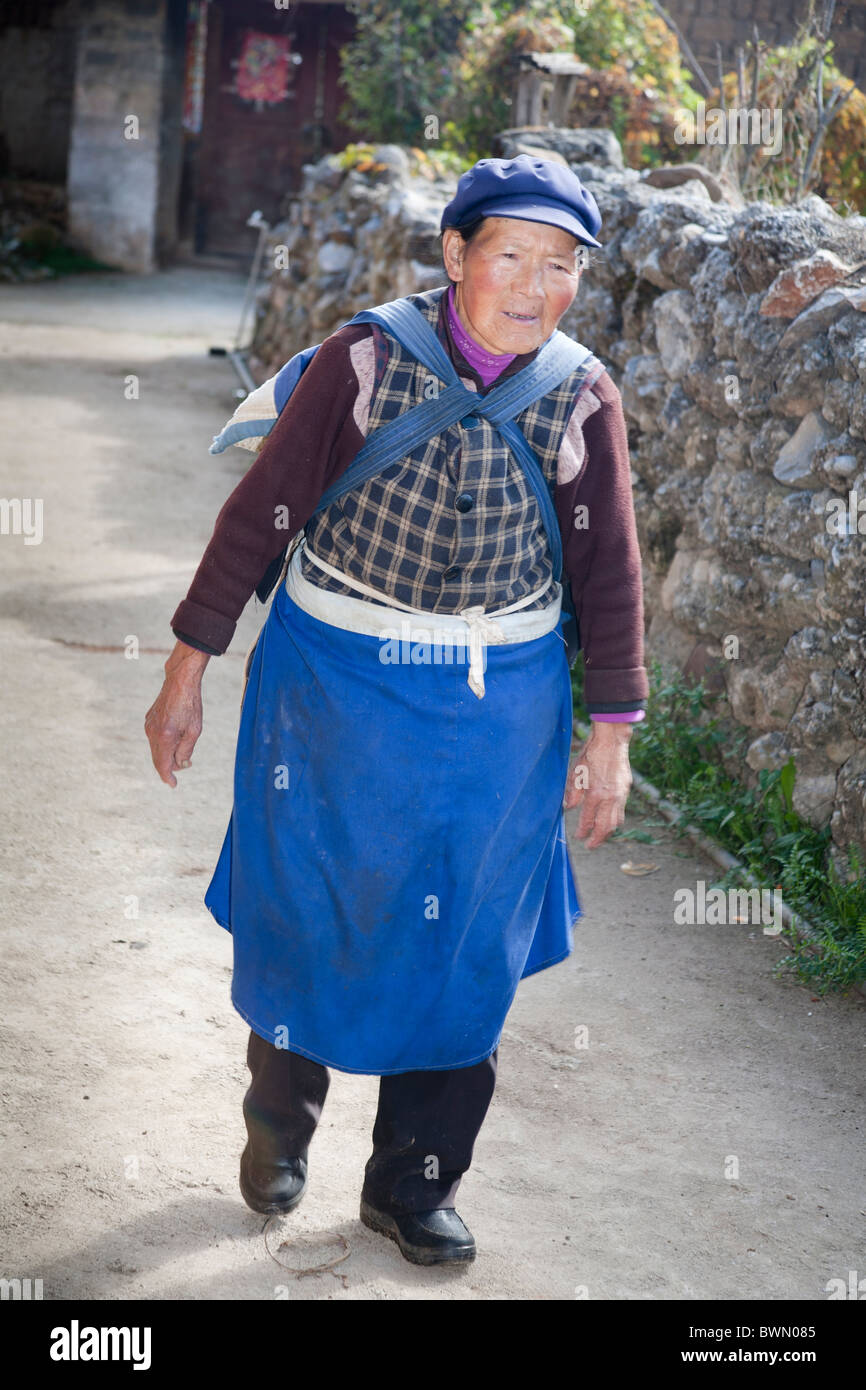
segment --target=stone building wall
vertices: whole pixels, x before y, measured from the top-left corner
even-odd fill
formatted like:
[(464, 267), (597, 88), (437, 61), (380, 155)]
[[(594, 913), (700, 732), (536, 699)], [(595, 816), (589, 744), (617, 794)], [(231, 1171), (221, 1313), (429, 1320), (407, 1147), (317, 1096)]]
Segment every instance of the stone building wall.
[[(167, 47), (167, 19), (180, 8), (177, 0), (132, 0), (120, 7), (111, 0), (91, 0), (82, 14), (77, 45), (74, 108), (68, 167), (68, 228), (71, 239), (107, 264), (135, 272), (148, 273), (156, 267), (157, 242), (171, 244), (172, 219), (176, 219), (179, 166), (170, 156), (166, 125), (164, 91), (169, 84), (177, 97), (176, 67)], [(131, 122), (138, 121), (137, 134)]]
[[(736, 45), (750, 41), (755, 24), (762, 40), (771, 46), (789, 42), (808, 11), (807, 0), (668, 0), (665, 7), (683, 33), (711, 81), (716, 81), (716, 42), (721, 44), (726, 68), (732, 68)], [(835, 46), (833, 58), (842, 73), (866, 92), (866, 0), (838, 0), (831, 35)]]
[(81, 19), (81, 0), (9, 0), (0, 7), (0, 175), (62, 183), (66, 180), (70, 121), (74, 91), (77, 32)]
[[(712, 200), (703, 184), (693, 180), (674, 190), (651, 188), (637, 171), (623, 168), (620, 147), (608, 131), (507, 132), (498, 138), (505, 157), (542, 141), (566, 158), (600, 203), (604, 250), (591, 253), (576, 299), (560, 326), (600, 355), (621, 391), (629, 429), (635, 500), (645, 572), (648, 657), (703, 675), (725, 693), (729, 715), (749, 733), (748, 767), (736, 769), (747, 780), (793, 756), (796, 764), (795, 807), (816, 826), (831, 822), (836, 845), (866, 842), (866, 217), (840, 218), (816, 196), (782, 211), (760, 203), (736, 209)], [(327, 336), (362, 307), (446, 282), (437, 242), (439, 217), (455, 186), (411, 175), (405, 151), (386, 145), (369, 171), (341, 170), (333, 156), (305, 168), (304, 186), (273, 241), (289, 249), (289, 266), (274, 273), (262, 296), (252, 362), (261, 381), (296, 351)]]

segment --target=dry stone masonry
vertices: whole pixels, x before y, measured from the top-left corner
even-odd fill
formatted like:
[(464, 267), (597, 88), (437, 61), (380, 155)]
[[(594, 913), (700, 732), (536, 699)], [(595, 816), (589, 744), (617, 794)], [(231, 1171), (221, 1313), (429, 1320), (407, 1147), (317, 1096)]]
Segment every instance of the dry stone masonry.
[[(698, 178), (673, 188), (654, 188), (639, 172), (624, 167), (619, 146), (610, 131), (537, 129), (502, 132), (497, 152), (508, 158), (526, 148), (545, 149), (565, 159), (596, 195), (603, 217), (604, 251), (592, 251), (574, 305), (560, 325), (603, 358), (621, 392), (629, 428), (635, 500), (645, 569), (648, 657), (705, 676), (726, 698), (729, 717), (749, 732), (747, 766), (735, 769), (746, 780), (793, 757), (796, 765), (795, 806), (813, 825), (831, 825), (835, 846), (866, 845), (866, 217), (841, 217), (816, 196), (782, 210), (761, 202), (737, 207), (716, 199)], [(439, 216), (456, 183), (413, 172), (409, 153), (397, 146), (380, 146), (367, 170), (342, 169), (335, 155), (305, 167), (303, 187), (273, 238), (288, 249), (288, 266), (274, 272), (260, 303), (252, 366), (262, 380), (304, 345), (320, 341), (360, 309), (396, 296), (446, 283), (437, 242)]]

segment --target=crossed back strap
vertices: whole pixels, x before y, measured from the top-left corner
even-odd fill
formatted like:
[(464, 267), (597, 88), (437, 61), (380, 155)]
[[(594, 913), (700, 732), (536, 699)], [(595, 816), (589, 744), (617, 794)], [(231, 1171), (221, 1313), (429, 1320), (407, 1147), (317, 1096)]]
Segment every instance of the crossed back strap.
[(408, 299), (399, 299), (356, 314), (348, 323), (376, 323), (387, 330), (446, 386), (438, 395), (419, 403), (372, 433), (344, 473), (321, 497), (315, 512), (322, 511), (340, 497), (368, 481), (417, 446), (466, 416), (486, 418), (500, 433), (524, 469), (538, 503), (551, 552), (555, 578), (561, 577), (563, 564), (561, 537), (549, 487), (537, 459), (514, 417), (557, 386), (592, 354), (557, 329), (544, 343), (533, 361), (513, 376), (481, 397), (463, 384), (428, 320)]

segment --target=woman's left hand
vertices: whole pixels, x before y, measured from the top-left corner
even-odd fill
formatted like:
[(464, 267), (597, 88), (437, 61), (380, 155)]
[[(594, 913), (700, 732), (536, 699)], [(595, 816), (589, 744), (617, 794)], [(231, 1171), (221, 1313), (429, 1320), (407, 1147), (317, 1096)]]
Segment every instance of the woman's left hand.
[(563, 805), (564, 810), (583, 807), (576, 835), (585, 840), (587, 849), (595, 849), (617, 828), (623, 823), (626, 804), (632, 782), (628, 750), (632, 728), (631, 724), (593, 721), (591, 734), (579, 751), (575, 762), (570, 769)]

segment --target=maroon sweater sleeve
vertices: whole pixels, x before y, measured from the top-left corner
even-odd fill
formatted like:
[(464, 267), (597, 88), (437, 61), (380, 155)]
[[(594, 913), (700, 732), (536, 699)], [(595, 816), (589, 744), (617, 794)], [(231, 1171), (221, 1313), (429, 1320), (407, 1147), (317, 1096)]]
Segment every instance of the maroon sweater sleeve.
[(350, 345), (371, 333), (369, 324), (340, 329), (322, 343), (266, 438), (257, 457), (221, 509), (214, 530), (188, 592), (171, 619), (172, 628), (181, 641), (188, 636), (216, 654), (222, 654), (231, 642), (239, 617), (271, 561), (279, 555), (291, 537), (307, 523), (324, 491), (343, 473), (365, 441), (351, 414), (359, 389), (349, 354)]
[[(563, 537), (564, 567), (570, 584), (579, 626), (584, 660), (584, 701), (588, 713), (631, 711), (642, 707), (649, 693), (643, 646), (644, 621), (641, 559), (635, 521), (626, 425), (619, 392), (606, 370), (588, 387), (603, 403), (582, 424), (586, 455), (577, 478), (556, 488), (556, 505)], [(574, 511), (578, 506), (587, 508), (585, 514)]]

